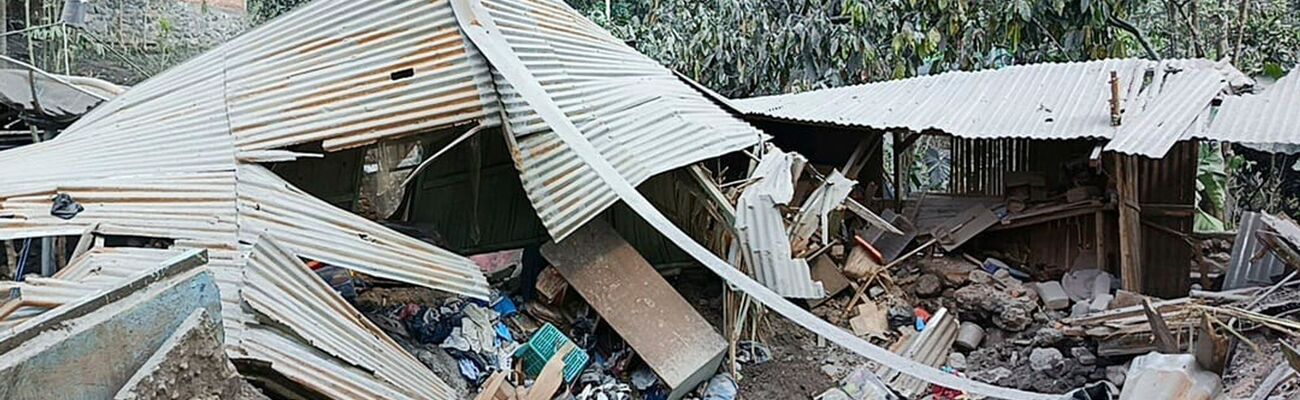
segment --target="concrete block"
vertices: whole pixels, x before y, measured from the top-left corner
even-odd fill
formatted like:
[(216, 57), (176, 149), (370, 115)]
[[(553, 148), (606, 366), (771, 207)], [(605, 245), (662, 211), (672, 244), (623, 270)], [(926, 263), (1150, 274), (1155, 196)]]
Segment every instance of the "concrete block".
[(1104, 294), (1097, 297), (1092, 300), (1089, 308), (1090, 312), (1098, 312), (1107, 310), (1111, 301), (1113, 298), (1113, 296), (1109, 294)]
[(1046, 282), (1037, 282), (1034, 287), (1045, 308), (1052, 310), (1060, 310), (1070, 307), (1070, 299), (1059, 282), (1055, 281), (1050, 281)]

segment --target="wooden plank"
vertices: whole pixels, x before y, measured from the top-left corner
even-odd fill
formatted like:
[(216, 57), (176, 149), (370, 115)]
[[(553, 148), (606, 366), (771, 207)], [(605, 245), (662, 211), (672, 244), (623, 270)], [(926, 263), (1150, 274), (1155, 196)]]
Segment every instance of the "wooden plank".
[(592, 221), (560, 243), (548, 243), (540, 250), (569, 284), (637, 353), (670, 388), (689, 390), (715, 373), (728, 344), (700, 314), (665, 281), (644, 258), (603, 221)]
[(474, 400), (495, 400), (503, 398), (498, 395), (501, 390), (507, 375), (505, 371), (498, 371), (489, 377)]
[(1175, 354), (1179, 352), (1178, 345), (1164, 319), (1154, 308), (1149, 299), (1144, 299), (1143, 304), (1143, 308), (1152, 331), (1155, 337), (1155, 344), (1158, 351), (1165, 354)]
[(1141, 209), (1139, 205), (1137, 182), (1136, 161), (1133, 156), (1121, 156), (1116, 157), (1116, 184), (1119, 196), (1119, 216), (1121, 285), (1124, 289), (1137, 293), (1143, 293), (1143, 283), (1141, 243)]
[(998, 217), (985, 207), (976, 205), (938, 227), (933, 234), (945, 250), (952, 251), (984, 231), (995, 225), (999, 222)]
[(546, 363), (526, 395), (526, 400), (550, 400), (555, 393), (564, 383), (563, 371), (565, 366), (564, 356), (576, 348), (572, 342), (566, 342)]

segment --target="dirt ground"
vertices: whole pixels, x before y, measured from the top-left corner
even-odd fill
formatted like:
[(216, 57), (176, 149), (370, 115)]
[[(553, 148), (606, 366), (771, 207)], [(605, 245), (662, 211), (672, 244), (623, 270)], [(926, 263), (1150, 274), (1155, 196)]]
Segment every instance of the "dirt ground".
[[(1249, 346), (1243, 343), (1239, 343), (1224, 377), (1225, 394), (1230, 398), (1251, 398), (1254, 392), (1275, 367), (1285, 362), (1278, 342), (1279, 338), (1269, 335), (1259, 333), (1248, 336), (1261, 352), (1256, 352)], [(1279, 385), (1272, 393), (1270, 398), (1293, 398), (1300, 393), (1300, 385), (1294, 378)]]
[[(768, 317), (770, 336), (761, 339), (771, 352), (772, 360), (759, 365), (744, 365), (740, 366), (739, 399), (809, 399), (836, 385), (838, 380), (847, 375), (856, 364), (867, 360), (842, 350), (828, 342), (819, 347), (816, 335), (776, 315)], [(723, 319), (721, 295), (722, 281), (703, 270), (668, 279), (670, 283), (720, 332)], [(834, 373), (833, 377), (826, 372)]]
[(217, 326), (204, 319), (190, 330), (168, 342), (162, 350), (167, 353), (154, 356), (163, 357), (160, 363), (145, 366), (138, 374), (148, 370), (148, 374), (129, 383), (116, 398), (124, 400), (179, 399), (194, 399), (211, 400), (222, 399), (245, 400), (267, 400), (266, 396), (240, 376), (226, 355), (218, 336)]

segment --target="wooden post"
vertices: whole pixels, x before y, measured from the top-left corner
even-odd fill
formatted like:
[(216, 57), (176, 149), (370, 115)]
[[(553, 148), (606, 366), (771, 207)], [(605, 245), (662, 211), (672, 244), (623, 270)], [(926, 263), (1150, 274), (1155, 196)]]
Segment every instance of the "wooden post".
[(0, 5), (0, 55), (9, 55), (8, 50), (8, 38), (4, 34), (8, 32), (8, 10), (9, 4), (7, 1)]
[(1143, 289), (1141, 242), (1141, 212), (1138, 195), (1137, 172), (1137, 161), (1136, 156), (1121, 156), (1116, 157), (1116, 181), (1119, 197), (1119, 207), (1120, 257), (1121, 284), (1124, 289), (1136, 293), (1146, 293)]
[(1109, 266), (1106, 247), (1107, 235), (1106, 213), (1103, 211), (1098, 211), (1094, 213), (1095, 235), (1096, 235), (1094, 247), (1098, 269), (1102, 271), (1107, 271)]
[(900, 164), (903, 158), (901, 153), (906, 149), (902, 147), (903, 135), (901, 132), (893, 132), (893, 170), (895, 211), (900, 213), (902, 209), (904, 188), (906, 186), (902, 179), (902, 168)]

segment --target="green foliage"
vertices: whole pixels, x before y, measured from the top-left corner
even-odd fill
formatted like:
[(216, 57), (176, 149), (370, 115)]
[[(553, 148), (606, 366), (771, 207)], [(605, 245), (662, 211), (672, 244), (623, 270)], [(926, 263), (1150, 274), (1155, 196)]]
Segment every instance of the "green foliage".
[(269, 20), (273, 18), (311, 1), (312, 0), (247, 0), (247, 7), (249, 14), (256, 20), (260, 22)]
[[(1224, 221), (1226, 206), (1228, 198), (1228, 167), (1230, 163), (1225, 160), (1220, 146), (1209, 143), (1201, 143), (1197, 173), (1197, 190), (1196, 194), (1197, 212), (1195, 219), (1195, 229), (1199, 231), (1218, 232), (1227, 230)], [(1237, 157), (1235, 162), (1240, 163), (1241, 159)]]
[(615, 2), (607, 18), (603, 1), (573, 0), (572, 5), (644, 53), (729, 96), (740, 97), (846, 85), (948, 71), (995, 67), (1016, 63), (1075, 60), (1127, 56), (1130, 51), (1126, 42), (1107, 27), (1102, 0), (1068, 1), (997, 0), (977, 2), (970, 0), (710, 0), (639, 0)]
[[(1279, 78), (1284, 71), (1295, 66), (1300, 48), (1300, 3), (1286, 0), (1247, 0), (1243, 1), (1205, 0), (1167, 1), (1143, 0), (1136, 9), (1134, 20), (1147, 33), (1149, 38), (1165, 58), (1183, 58), (1200, 57), (1214, 59), (1235, 58), (1233, 65), (1250, 75), (1261, 74)], [(1244, 3), (1247, 7), (1243, 16), (1242, 9)]]

